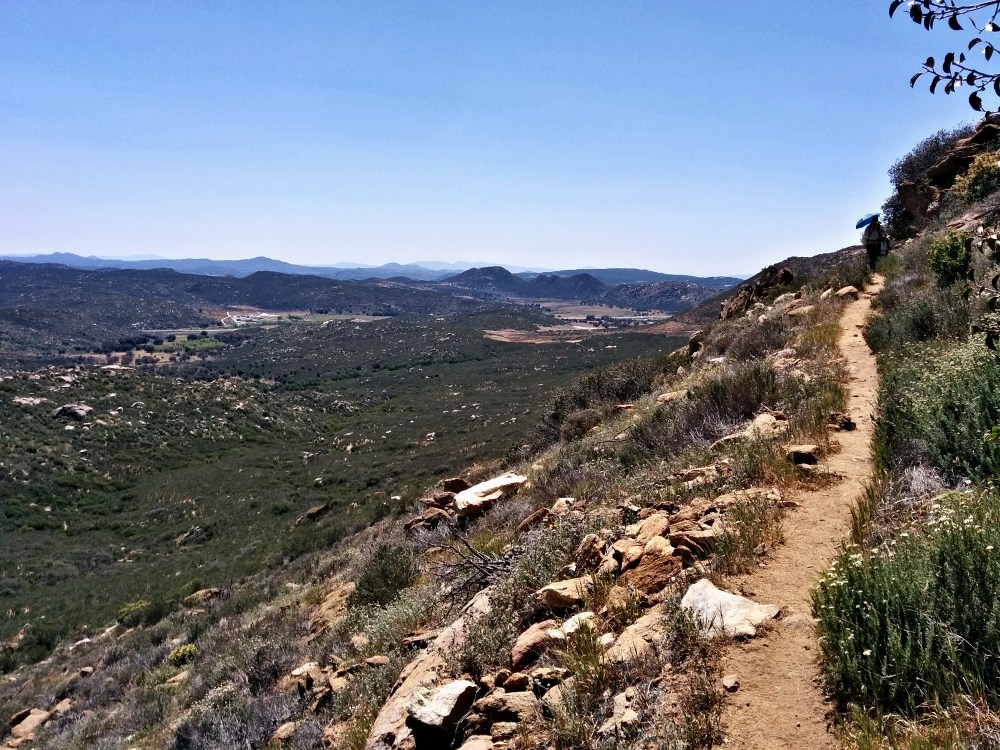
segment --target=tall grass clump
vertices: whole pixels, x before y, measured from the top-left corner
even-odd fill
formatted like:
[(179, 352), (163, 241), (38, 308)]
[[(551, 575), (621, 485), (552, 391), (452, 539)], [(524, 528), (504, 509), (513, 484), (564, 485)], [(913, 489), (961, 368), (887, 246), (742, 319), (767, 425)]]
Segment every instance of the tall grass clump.
[(996, 708), (1000, 695), (1000, 495), (993, 491), (972, 495), (952, 495), (933, 506), (931, 515), (918, 533), (903, 533), (871, 554), (852, 544), (843, 550), (813, 593), (813, 609), (819, 621), (828, 688), (843, 709), (853, 703), (882, 712), (913, 715), (925, 708), (948, 704), (961, 695), (980, 697)]
[[(581, 411), (588, 414), (588, 421), (592, 419), (591, 409), (601, 413), (619, 404), (633, 401), (650, 392), (657, 384), (675, 377), (676, 370), (690, 360), (685, 350), (653, 358), (628, 360), (587, 373), (556, 395), (536, 426), (532, 447), (536, 452), (565, 438), (564, 425), (570, 418), (578, 422)], [(573, 434), (575, 425), (569, 428)]]
[(699, 446), (712, 441), (725, 434), (735, 425), (752, 417), (763, 404), (772, 405), (777, 404), (783, 393), (778, 377), (768, 362), (761, 359), (724, 365), (706, 376), (702, 381), (692, 386), (689, 398), (652, 411), (633, 427), (629, 440), (622, 449), (622, 458), (625, 462), (678, 454), (685, 449)]

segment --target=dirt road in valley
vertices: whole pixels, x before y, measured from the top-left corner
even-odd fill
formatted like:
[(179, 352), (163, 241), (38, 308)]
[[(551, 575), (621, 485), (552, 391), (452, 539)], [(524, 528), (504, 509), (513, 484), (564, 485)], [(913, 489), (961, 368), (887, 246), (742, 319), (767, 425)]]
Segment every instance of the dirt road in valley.
[(840, 347), (849, 371), (849, 411), (857, 426), (855, 431), (837, 433), (834, 438), (842, 448), (827, 461), (830, 468), (845, 477), (829, 487), (799, 494), (793, 498), (800, 506), (788, 512), (784, 522), (785, 543), (774, 551), (763, 568), (736, 581), (738, 590), (759, 602), (779, 604), (783, 614), (768, 634), (729, 648), (721, 665), (725, 673), (737, 673), (741, 687), (730, 696), (724, 718), (726, 746), (743, 750), (832, 749), (837, 747), (830, 723), (829, 707), (821, 690), (817, 638), (810, 612), (810, 591), (850, 529), (850, 507), (870, 476), (870, 445), (877, 388), (876, 361), (861, 336), (861, 328), (870, 312), (871, 298), (882, 286), (878, 276), (857, 301), (848, 304), (841, 319)]

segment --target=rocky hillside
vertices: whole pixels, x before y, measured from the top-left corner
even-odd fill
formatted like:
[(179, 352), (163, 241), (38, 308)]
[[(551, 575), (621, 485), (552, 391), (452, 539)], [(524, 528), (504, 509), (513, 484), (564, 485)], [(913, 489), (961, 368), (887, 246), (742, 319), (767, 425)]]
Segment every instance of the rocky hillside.
[[(726, 690), (738, 690), (738, 678), (719, 673), (719, 646), (732, 637), (749, 638), (779, 612), (738, 592), (734, 577), (757, 566), (782, 538), (781, 519), (799, 489), (837, 481), (823, 467), (837, 431), (850, 428), (835, 340), (838, 313), (864, 272), (847, 265), (821, 277), (800, 280), (800, 290), (753, 304), (751, 314), (716, 322), (670, 356), (626, 361), (567, 383), (539, 420), (536, 438), (501, 462), (469, 465), (466, 472), (428, 488), (416, 504), (331, 547), (242, 580), (208, 582), (174, 607), (162, 609), (139, 599), (120, 610), (117, 624), (91, 623), (44, 662), (15, 669), (0, 687), (1, 738), (8, 746), (186, 748), (254, 747), (419, 748), (613, 748), (659, 746), (712, 747), (724, 736), (719, 717)], [(14, 654), (26, 634), (21, 632), (4, 647)]]

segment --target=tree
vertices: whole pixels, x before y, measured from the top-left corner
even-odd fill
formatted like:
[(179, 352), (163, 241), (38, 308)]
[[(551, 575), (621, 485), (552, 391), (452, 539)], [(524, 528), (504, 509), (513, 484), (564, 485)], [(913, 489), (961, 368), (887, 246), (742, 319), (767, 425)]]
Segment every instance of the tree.
[(975, 34), (989, 35), (1000, 31), (1000, 0), (961, 3), (951, 0), (893, 0), (889, 7), (890, 18), (905, 4), (908, 17), (926, 30), (932, 30), (936, 22), (946, 22), (950, 30), (967, 32), (971, 35), (965, 51), (950, 51), (940, 60), (928, 56), (922, 67), (909, 81), (912, 88), (922, 76), (930, 76), (929, 90), (934, 94), (942, 83), (944, 94), (950, 94), (964, 86), (970, 87), (969, 104), (976, 111), (984, 111), (982, 94), (989, 92), (1000, 98), (1000, 71), (992, 72), (982, 69), (979, 62), (967, 57), (966, 52), (981, 54), (988, 64), (997, 51), (994, 43)]

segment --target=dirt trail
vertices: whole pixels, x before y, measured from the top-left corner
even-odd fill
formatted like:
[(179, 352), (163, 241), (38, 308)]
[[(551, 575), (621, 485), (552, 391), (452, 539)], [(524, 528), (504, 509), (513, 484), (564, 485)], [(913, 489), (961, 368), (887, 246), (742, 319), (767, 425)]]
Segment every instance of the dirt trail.
[(726, 744), (734, 748), (759, 750), (836, 748), (835, 739), (829, 728), (828, 708), (819, 685), (818, 647), (809, 604), (810, 588), (825, 570), (839, 543), (850, 530), (850, 507), (870, 475), (870, 449), (877, 384), (875, 360), (860, 334), (870, 310), (871, 296), (881, 288), (882, 279), (878, 277), (859, 299), (847, 306), (841, 320), (840, 349), (847, 361), (849, 374), (849, 411), (858, 429), (835, 434), (842, 450), (830, 457), (829, 466), (846, 478), (829, 487), (795, 496), (800, 506), (786, 514), (784, 528), (786, 543), (773, 552), (766, 567), (738, 581), (741, 591), (762, 603), (781, 604), (783, 615), (769, 634), (729, 648), (723, 662), (724, 673), (736, 673), (742, 686), (731, 697), (724, 716)]

